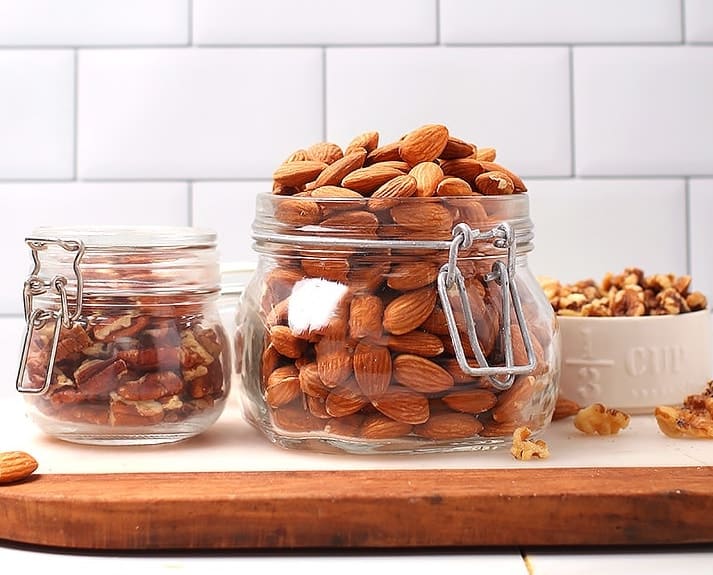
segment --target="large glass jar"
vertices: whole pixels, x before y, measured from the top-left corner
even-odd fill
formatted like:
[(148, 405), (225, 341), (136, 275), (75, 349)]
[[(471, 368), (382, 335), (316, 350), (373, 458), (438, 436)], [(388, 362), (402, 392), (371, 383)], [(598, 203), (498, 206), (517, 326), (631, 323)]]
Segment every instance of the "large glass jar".
[(278, 446), (353, 453), (403, 453), (493, 449), (512, 441), (513, 430), (526, 425), (535, 436), (550, 423), (556, 401), (559, 371), (559, 332), (553, 311), (527, 264), (527, 253), (532, 250), (533, 231), (527, 195), (420, 198), (358, 198), (324, 199), (263, 194), (258, 197), (254, 227), (255, 248), (259, 254), (258, 267), (243, 296), (238, 323), (242, 352), (242, 379), (240, 388), (245, 418)]
[(35, 264), (23, 287), (27, 328), (17, 381), (17, 390), (24, 393), (30, 417), (45, 433), (70, 442), (94, 444), (154, 444), (178, 441), (203, 432), (221, 415), (229, 389), (231, 367), (228, 341), (218, 311), (220, 276), (214, 232), (180, 227), (40, 227), (26, 241)]

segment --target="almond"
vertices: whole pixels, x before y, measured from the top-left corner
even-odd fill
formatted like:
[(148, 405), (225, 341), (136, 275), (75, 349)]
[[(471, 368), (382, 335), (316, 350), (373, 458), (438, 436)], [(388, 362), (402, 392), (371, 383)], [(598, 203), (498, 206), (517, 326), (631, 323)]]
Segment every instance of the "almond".
[(309, 160), (302, 160), (300, 161), (289, 161), (281, 165), (273, 174), (274, 181), (287, 186), (301, 186), (315, 179), (328, 164), (321, 161)]
[(350, 378), (342, 384), (338, 385), (331, 390), (326, 400), (326, 412), (333, 417), (343, 417), (353, 414), (357, 412), (369, 403), (368, 399), (360, 391), (354, 379)]
[(366, 294), (367, 295), (355, 295), (352, 300), (350, 305), (349, 326), (349, 334), (353, 339), (370, 338), (376, 339), (381, 337), (383, 313), (384, 308), (382, 299), (378, 296)]
[(442, 159), (447, 160), (470, 157), (476, 154), (476, 146), (454, 137), (450, 136), (444, 149), (439, 157)]
[(314, 182), (315, 188), (331, 185), (337, 185), (351, 172), (363, 166), (367, 156), (366, 151), (362, 149), (358, 149), (346, 154), (343, 158), (336, 161), (327, 167), (319, 174)]
[(381, 414), (371, 414), (365, 417), (359, 429), (359, 435), (367, 439), (390, 439), (407, 436), (411, 431), (413, 425), (397, 421)]
[(486, 171), (481, 162), (471, 158), (463, 158), (459, 159), (449, 160), (441, 162), (440, 166), (446, 176), (458, 177), (468, 182), (473, 182), (477, 176)]
[(343, 436), (353, 438), (359, 435), (359, 431), (365, 416), (359, 413), (355, 413), (344, 416), (331, 418), (324, 427), (324, 431), (330, 435)]
[(316, 359), (320, 378), (326, 386), (332, 388), (339, 384), (344, 383), (352, 374), (352, 356), (346, 342), (342, 340), (332, 338), (324, 337), (315, 345)]
[(449, 211), (442, 204), (431, 201), (425, 201), (422, 203), (403, 203), (391, 208), (391, 215), (395, 223), (411, 230), (417, 230), (430, 233), (437, 231), (446, 231), (450, 234), (452, 226), (452, 217)]
[(324, 426), (324, 421), (315, 417), (308, 411), (299, 406), (288, 405), (272, 410), (272, 419), (276, 428), (289, 432), (300, 433), (322, 430)]
[(283, 358), (280, 355), (272, 344), (269, 344), (262, 353), (261, 362), (261, 372), (263, 381), (267, 382), (267, 377), (278, 368)]
[(350, 269), (349, 262), (346, 257), (320, 258), (311, 257), (302, 259), (302, 268), (308, 277), (317, 278), (321, 278), (337, 282), (346, 283), (348, 274)]
[(275, 325), (270, 330), (270, 340), (272, 344), (279, 353), (284, 356), (293, 359), (299, 358), (304, 352), (307, 345), (306, 341), (295, 336), (292, 332), (289, 327), (281, 325)]
[(350, 286), (354, 293), (373, 293), (381, 288), (391, 268), (391, 263), (387, 261), (383, 261), (372, 265), (361, 265), (357, 267), (353, 267), (350, 272), (349, 281)]
[(391, 380), (392, 366), (391, 355), (389, 349), (364, 340), (357, 345), (354, 351), (353, 362), (354, 376), (362, 392), (369, 398), (377, 397), (385, 392)]
[(422, 162), (432, 161), (439, 157), (445, 148), (448, 141), (449, 135), (448, 130), (445, 126), (437, 124), (429, 124), (420, 127), (410, 132), (401, 140), (399, 148), (399, 154), (401, 158), (412, 166)]
[(352, 150), (363, 148), (367, 153), (374, 150), (378, 147), (379, 137), (379, 133), (376, 131), (368, 131), (363, 133), (351, 140), (346, 149), (347, 153)]
[(457, 177), (450, 176), (442, 179), (438, 185), (436, 191), (436, 196), (468, 196), (473, 195), (473, 191), (469, 183), (462, 179)]
[(304, 394), (314, 397), (326, 398), (330, 394), (330, 389), (325, 386), (319, 376), (319, 370), (316, 362), (310, 362), (299, 367), (299, 378), (300, 388)]
[(475, 185), (478, 192), (485, 195), (508, 195), (514, 193), (514, 184), (510, 177), (504, 173), (499, 171), (491, 171), (478, 175), (475, 179)]
[[(323, 185), (313, 189), (310, 193), (310, 197), (321, 199), (348, 200), (343, 202), (338, 202), (339, 205), (348, 209), (352, 209), (359, 206), (364, 197), (359, 193), (353, 190), (334, 185)], [(327, 202), (318, 204), (321, 206), (329, 206)], [(352, 199), (355, 201), (347, 201)]]
[(554, 412), (552, 417), (552, 421), (555, 421), (563, 419), (576, 415), (582, 407), (576, 402), (558, 395), (555, 406)]
[(373, 192), (367, 203), (369, 211), (379, 211), (389, 209), (398, 204), (400, 199), (410, 197), (416, 192), (417, 184), (416, 180), (413, 176), (404, 174), (396, 177), (381, 185), (377, 190)]
[(417, 185), (416, 191), (414, 195), (418, 197), (429, 197), (435, 195), (436, 188), (439, 182), (443, 179), (444, 175), (443, 171), (439, 165), (433, 162), (423, 162), (416, 164), (408, 173), (416, 179)]
[(388, 417), (396, 421), (413, 425), (422, 423), (428, 420), (429, 416), (429, 406), (428, 399), (422, 394), (410, 389), (399, 386), (390, 386), (386, 392), (377, 398), (372, 400), (372, 403), (377, 410)]
[(454, 383), (453, 377), (444, 369), (440, 366), (432, 361), (418, 355), (412, 354), (403, 354), (396, 356), (393, 360), (393, 377), (399, 383), (413, 390), (425, 393), (432, 393), (444, 391), (453, 387)]
[(478, 148), (475, 157), (476, 160), (481, 161), (493, 162), (496, 158), (496, 149), (492, 147), (486, 147), (482, 148)]
[(282, 223), (292, 226), (298, 227), (315, 224), (320, 221), (322, 216), (320, 208), (318, 204), (310, 199), (290, 197), (284, 199), (280, 199), (275, 208), (275, 218)]
[(480, 164), (485, 172), (497, 171), (503, 173), (508, 176), (513, 183), (515, 192), (526, 192), (527, 188), (521, 178), (511, 171), (502, 166), (501, 165), (491, 161), (479, 161)]
[(408, 163), (401, 160), (391, 160), (379, 162), (379, 165), (383, 168), (394, 168), (400, 171), (405, 174), (410, 171), (411, 167)]
[(298, 161), (304, 161), (312, 159), (309, 155), (305, 149), (299, 149), (289, 155), (285, 162), (286, 163)]
[(379, 147), (369, 152), (366, 159), (366, 165), (371, 165), (382, 162), (389, 161), (398, 161), (402, 159), (399, 153), (400, 142), (394, 142)]
[(265, 400), (269, 406), (275, 408), (289, 403), (298, 396), (300, 391), (299, 372), (297, 368), (293, 365), (286, 365), (288, 366), (279, 367), (272, 372), (268, 378), (265, 391)]
[(441, 399), (447, 406), (456, 411), (473, 414), (482, 413), (492, 408), (497, 402), (497, 397), (493, 392), (483, 389), (464, 389), (449, 393)]
[[(461, 368), (456, 358), (447, 358), (441, 359), (437, 362), (453, 377), (455, 385), (471, 384), (479, 379), (464, 372)], [(472, 367), (477, 368), (478, 366), (476, 362), (470, 360), (469, 365)], [(449, 336), (444, 336), (444, 340)]]
[(499, 423), (512, 423), (522, 424), (526, 423), (523, 419), (529, 405), (537, 387), (536, 379), (532, 376), (520, 376), (515, 379), (513, 384), (510, 388), (499, 395), (497, 404), (492, 410), (491, 415), (494, 420)]
[(428, 421), (421, 425), (415, 426), (413, 430), (416, 435), (430, 439), (436, 440), (465, 438), (475, 436), (483, 429), (483, 425), (474, 416), (464, 413), (439, 413), (431, 416)]
[(397, 264), (392, 267), (387, 279), (387, 285), (394, 290), (403, 291), (409, 291), (435, 283), (437, 279), (439, 271), (439, 266), (433, 262), (421, 260), (415, 260)]
[(431, 313), (436, 303), (437, 291), (429, 286), (408, 292), (396, 298), (387, 305), (384, 311), (383, 328), (394, 335), (400, 335), (415, 330)]
[(376, 236), (379, 225), (379, 220), (374, 214), (365, 211), (355, 210), (342, 212), (335, 215), (322, 221), (320, 225), (321, 228), (339, 230), (339, 236), (363, 237)]
[(25, 479), (31, 475), (38, 467), (38, 462), (28, 453), (21, 451), (0, 452), (0, 484), (6, 484), (20, 481)]
[(330, 142), (319, 142), (309, 147), (306, 151), (309, 159), (319, 161), (329, 165), (339, 160), (345, 156), (340, 146)]
[(395, 168), (383, 167), (377, 164), (375, 165), (366, 167), (355, 170), (344, 177), (341, 183), (342, 187), (348, 188), (363, 194), (369, 195), (382, 185), (395, 177), (404, 175), (402, 171)]
[(416, 330), (400, 335), (389, 335), (385, 338), (385, 342), (388, 348), (393, 352), (419, 355), (425, 357), (434, 357), (440, 354), (444, 351), (443, 343), (439, 337), (424, 331)]

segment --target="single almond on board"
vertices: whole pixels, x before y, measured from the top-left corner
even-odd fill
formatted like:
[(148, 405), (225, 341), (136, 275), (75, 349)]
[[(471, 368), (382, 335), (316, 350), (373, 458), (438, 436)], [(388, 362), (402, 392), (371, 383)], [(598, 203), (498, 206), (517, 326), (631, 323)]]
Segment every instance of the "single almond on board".
[(38, 463), (32, 456), (25, 452), (21, 451), (0, 452), (0, 484), (6, 484), (20, 481), (30, 476), (38, 468)]

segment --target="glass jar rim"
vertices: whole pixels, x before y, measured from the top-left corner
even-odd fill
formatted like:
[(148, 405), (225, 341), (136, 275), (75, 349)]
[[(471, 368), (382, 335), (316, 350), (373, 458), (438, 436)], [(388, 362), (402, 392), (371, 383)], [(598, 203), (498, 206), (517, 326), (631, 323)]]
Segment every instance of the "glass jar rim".
[(186, 226), (136, 225), (132, 226), (124, 225), (69, 225), (65, 226), (41, 226), (33, 229), (32, 236), (36, 238), (49, 238), (81, 241), (88, 249), (111, 249), (168, 247), (169, 248), (212, 248), (216, 246), (217, 240), (217, 234), (211, 229)]

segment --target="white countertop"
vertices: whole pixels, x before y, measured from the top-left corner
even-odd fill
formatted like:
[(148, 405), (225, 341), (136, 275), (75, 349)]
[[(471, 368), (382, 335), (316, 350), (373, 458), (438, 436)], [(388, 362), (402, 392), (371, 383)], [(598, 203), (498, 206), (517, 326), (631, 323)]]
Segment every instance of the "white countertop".
[[(59, 473), (221, 471), (448, 468), (571, 467), (623, 466), (628, 467), (713, 465), (713, 441), (673, 440), (661, 435), (652, 416), (634, 416), (629, 427), (616, 437), (587, 437), (575, 429), (570, 419), (552, 424), (542, 435), (550, 447), (551, 457), (545, 461), (516, 462), (505, 448), (492, 452), (407, 456), (344, 456), (285, 450), (272, 445), (242, 420), (237, 402), (232, 398), (222, 417), (212, 428), (200, 436), (178, 444), (148, 447), (102, 447), (75, 445), (48, 438), (25, 417), (22, 397), (14, 392), (14, 345), (22, 320), (0, 318), (0, 344), (6, 343), (2, 354), (5, 383), (0, 392), (0, 450), (25, 450), (35, 455), (40, 465), (37, 473)], [(504, 574), (571, 575), (606, 572), (610, 575), (638, 573), (706, 572), (713, 563), (713, 545), (691, 547), (618, 549), (607, 548), (577, 549), (474, 549), (410, 551), (281, 552), (91, 553), (48, 549), (0, 541), (0, 565), (20, 562), (33, 573), (45, 569), (100, 571), (109, 574), (131, 570), (140, 573), (232, 573), (246, 569), (288, 569), (292, 573), (338, 570), (345, 573), (361, 573), (367, 569), (398, 569), (413, 573), (432, 573), (437, 569)]]

